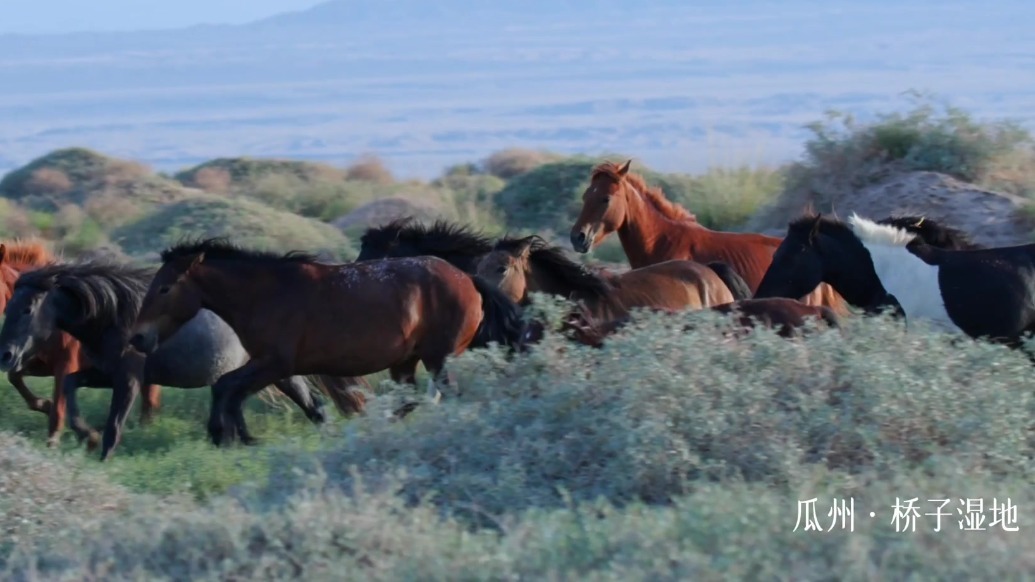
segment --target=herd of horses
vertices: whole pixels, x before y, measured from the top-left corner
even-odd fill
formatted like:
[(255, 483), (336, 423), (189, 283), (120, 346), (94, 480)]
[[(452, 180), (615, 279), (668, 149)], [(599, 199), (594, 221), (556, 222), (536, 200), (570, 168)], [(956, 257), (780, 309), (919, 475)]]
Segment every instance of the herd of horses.
[[(616, 232), (631, 268), (623, 273), (587, 266), (538, 236), (490, 238), (468, 226), (439, 221), (427, 225), (408, 217), (366, 230), (356, 261), (336, 265), (295, 250), (284, 255), (235, 246), (222, 238), (183, 242), (163, 251), (158, 268), (143, 267), (104, 257), (66, 261), (50, 254), (42, 243), (13, 241), (0, 245), (0, 305), (5, 315), (0, 334), (0, 366), (30, 408), (48, 415), (48, 443), (57, 444), (66, 420), (79, 439), (106, 459), (114, 452), (133, 402), (141, 396), (141, 421), (152, 419), (160, 404), (160, 387), (212, 388), (207, 430), (212, 443), (255, 442), (245, 423), (243, 404), (249, 396), (272, 384), (301, 409), (313, 423), (324, 422), (322, 391), (344, 416), (365, 413), (364, 376), (388, 369), (394, 381), (415, 385), (418, 363), (429, 372), (428, 398), (436, 403), (451, 381), (446, 360), (465, 351), (500, 344), (519, 356), (544, 336), (544, 325), (524, 316), (534, 292), (563, 297), (575, 306), (562, 325), (572, 340), (598, 347), (642, 309), (670, 312), (707, 309), (730, 315), (741, 326), (765, 325), (794, 338), (811, 320), (838, 329), (843, 318), (890, 311), (907, 321), (927, 321), (942, 329), (1018, 347), (1035, 327), (1035, 245), (983, 249), (961, 231), (920, 216), (894, 216), (875, 221), (854, 215), (846, 221), (809, 212), (790, 223), (785, 237), (717, 231), (701, 226), (694, 215), (645, 182), (625, 164), (602, 163), (593, 170), (569, 239), (573, 250), (585, 254)], [(103, 436), (80, 416), (76, 393), (81, 386), (113, 390)], [(25, 385), (25, 376), (54, 376), (53, 398), (39, 398)], [(412, 402), (394, 413), (401, 418), (419, 404)]]

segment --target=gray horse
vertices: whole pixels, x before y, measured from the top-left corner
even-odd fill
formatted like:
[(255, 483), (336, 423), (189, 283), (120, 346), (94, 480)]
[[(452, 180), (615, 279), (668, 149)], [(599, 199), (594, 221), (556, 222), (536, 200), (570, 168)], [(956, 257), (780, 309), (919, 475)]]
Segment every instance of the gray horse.
[[(81, 418), (76, 396), (78, 387), (114, 388), (113, 397), (104, 437), (105, 457), (118, 441), (126, 417), (139, 388), (150, 384), (179, 388), (198, 388), (213, 385), (223, 374), (243, 366), (250, 357), (231, 327), (211, 311), (203, 310), (147, 358), (126, 345), (126, 335), (134, 320), (151, 275), (150, 270), (105, 261), (53, 264), (23, 274), (16, 283), (0, 333), (0, 371), (19, 370), (51, 334), (61, 329), (78, 339), (91, 365), (67, 376), (63, 385), (70, 425), (81, 440), (87, 439), (89, 449), (96, 448), (100, 436)], [(317, 376), (293, 376), (275, 382), (276, 387), (300, 407), (314, 424), (325, 421), (322, 402), (311, 390), (307, 378), (326, 392), (344, 415), (364, 411), (363, 394), (354, 389), (363, 379)], [(229, 420), (236, 428), (242, 442), (254, 443), (244, 424), (243, 414)], [(51, 445), (60, 437), (56, 434), (51, 439)]]

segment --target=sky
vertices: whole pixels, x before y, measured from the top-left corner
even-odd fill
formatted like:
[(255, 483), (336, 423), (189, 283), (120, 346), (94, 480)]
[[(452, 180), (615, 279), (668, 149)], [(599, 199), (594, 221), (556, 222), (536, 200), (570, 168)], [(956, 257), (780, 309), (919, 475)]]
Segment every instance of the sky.
[(92, 31), (133, 30), (187, 27), (198, 24), (239, 24), (267, 17), (279, 13), (306, 9), (322, 2), (321, 0), (61, 0), (1, 0), (0, 33), (19, 33), (30, 34)]

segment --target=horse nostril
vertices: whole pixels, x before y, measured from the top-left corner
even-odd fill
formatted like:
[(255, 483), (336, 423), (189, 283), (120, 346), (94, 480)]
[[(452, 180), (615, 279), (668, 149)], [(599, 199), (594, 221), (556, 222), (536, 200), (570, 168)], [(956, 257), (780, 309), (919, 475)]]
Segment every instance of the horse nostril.
[(3, 352), (0, 356), (0, 362), (5, 363), (9, 363), (13, 360), (14, 356), (12, 352), (8, 350)]

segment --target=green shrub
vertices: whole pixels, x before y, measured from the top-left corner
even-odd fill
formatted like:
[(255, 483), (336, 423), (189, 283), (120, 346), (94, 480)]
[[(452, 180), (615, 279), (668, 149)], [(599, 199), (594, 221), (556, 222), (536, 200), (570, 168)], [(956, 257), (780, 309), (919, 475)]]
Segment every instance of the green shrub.
[(1019, 194), (1031, 195), (1035, 186), (1035, 175), (1029, 174), (1014, 182), (1012, 189), (1001, 177), (1019, 158), (1035, 162), (1031, 148), (1035, 142), (1028, 131), (1014, 121), (979, 121), (963, 110), (938, 102), (927, 96), (912, 92), (907, 95), (913, 106), (909, 111), (879, 114), (872, 122), (860, 123), (852, 115), (837, 111), (828, 112), (825, 119), (807, 125), (813, 136), (806, 142), (804, 159), (791, 167), (789, 190), (811, 189), (818, 192), (858, 188), (899, 170), (921, 170), (945, 173), (968, 182), (984, 185), (990, 182)]
[(327, 252), (340, 259), (350, 259), (356, 255), (351, 243), (340, 231), (329, 225), (290, 213), (276, 210), (251, 200), (208, 196), (200, 196), (161, 207), (145, 217), (115, 230), (111, 236), (128, 254), (141, 255), (157, 252), (185, 237), (212, 237), (225, 236), (244, 246), (284, 251), (301, 250), (316, 252)]
[[(1027, 357), (1003, 347), (940, 335), (885, 319), (856, 319), (802, 341), (787, 341), (764, 329), (737, 342), (723, 338), (724, 325), (711, 313), (674, 316), (642, 315), (599, 350), (572, 346), (551, 333), (528, 355), (508, 360), (500, 350), (469, 352), (450, 363), (462, 397), (418, 409), (403, 422), (390, 422), (381, 414), (412, 394), (411, 388), (389, 390), (372, 400), (368, 416), (341, 425), (316, 447), (287, 441), (264, 449), (262, 467), (241, 465), (250, 482), (192, 507), (131, 495), (119, 512), (27, 532), (0, 555), (0, 565), (12, 579), (330, 579), (349, 571), (349, 579), (831, 579), (902, 579), (921, 574), (937, 579), (1020, 578), (1035, 565), (1022, 512), (1035, 501), (1031, 468), (1033, 388)], [(982, 532), (960, 532), (960, 499), (1009, 501), (1017, 507), (1019, 532), (1006, 532), (987, 517)], [(163, 455), (172, 460), (150, 477), (158, 484), (184, 477), (199, 457), (209, 464), (225, 454), (226, 466), (202, 464), (203, 471), (220, 473), (244, 460), (236, 451), (211, 451), (192, 445)], [(914, 531), (895, 531), (892, 505), (916, 497), (919, 511)], [(830, 530), (833, 498), (853, 500), (854, 531)], [(814, 497), (822, 532), (800, 532), (797, 503)], [(939, 532), (933, 531), (932, 499), (950, 499)], [(543, 316), (555, 323), (564, 306), (536, 295)], [(134, 472), (146, 490), (148, 472)]]

